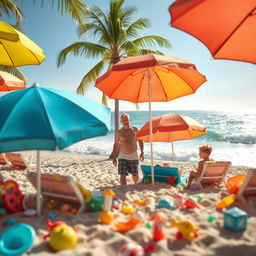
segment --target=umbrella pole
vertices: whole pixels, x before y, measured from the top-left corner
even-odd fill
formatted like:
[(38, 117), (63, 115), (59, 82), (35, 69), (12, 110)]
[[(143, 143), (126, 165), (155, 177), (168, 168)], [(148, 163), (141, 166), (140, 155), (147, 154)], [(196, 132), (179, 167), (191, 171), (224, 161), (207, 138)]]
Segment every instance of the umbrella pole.
[(37, 150), (37, 215), (40, 216), (41, 214), (41, 199), (40, 201), (41, 195), (41, 170), (40, 172), (41, 167), (40, 154), (40, 150)]
[(153, 139), (152, 124), (152, 114), (151, 107), (152, 93), (150, 73), (150, 71), (148, 68), (148, 82), (149, 80), (148, 84), (149, 88), (148, 87), (149, 96), (148, 94), (149, 98), (149, 119), (150, 123), (149, 121), (150, 129), (150, 145), (151, 161), (151, 171), (152, 183), (154, 186), (154, 171), (153, 154), (153, 142), (152, 144)]
[(175, 162), (175, 158), (174, 147), (173, 142), (171, 142), (172, 146), (172, 158), (174, 164)]

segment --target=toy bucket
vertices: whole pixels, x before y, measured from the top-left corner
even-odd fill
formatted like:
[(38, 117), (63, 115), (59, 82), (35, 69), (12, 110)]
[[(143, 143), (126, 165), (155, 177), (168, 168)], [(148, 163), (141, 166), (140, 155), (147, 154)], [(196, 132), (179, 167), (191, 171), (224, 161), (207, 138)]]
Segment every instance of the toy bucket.
[(13, 225), (5, 230), (3, 232), (0, 237), (0, 254), (6, 256), (11, 256), (20, 255), (27, 251), (33, 244), (34, 243), (35, 235), (35, 231), (33, 227), (27, 224), (22, 223), (22, 224)]

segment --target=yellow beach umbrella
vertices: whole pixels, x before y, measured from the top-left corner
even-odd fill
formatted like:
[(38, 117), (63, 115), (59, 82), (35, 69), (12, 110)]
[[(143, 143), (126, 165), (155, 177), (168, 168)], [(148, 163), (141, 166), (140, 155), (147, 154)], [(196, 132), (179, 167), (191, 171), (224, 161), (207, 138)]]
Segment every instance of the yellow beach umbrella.
[(26, 36), (22, 33), (15, 29), (10, 25), (4, 22), (0, 21), (0, 65), (11, 66), (35, 65), (39, 65), (45, 58), (43, 50)]

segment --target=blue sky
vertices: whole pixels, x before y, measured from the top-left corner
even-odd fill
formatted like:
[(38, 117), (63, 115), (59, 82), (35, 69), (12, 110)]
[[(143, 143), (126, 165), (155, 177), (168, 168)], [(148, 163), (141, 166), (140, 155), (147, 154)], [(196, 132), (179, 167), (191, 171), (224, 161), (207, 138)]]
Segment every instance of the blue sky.
[[(171, 50), (161, 49), (165, 55), (179, 57), (195, 64), (198, 70), (207, 77), (207, 82), (201, 86), (195, 94), (183, 97), (169, 102), (153, 103), (152, 110), (166, 109), (164, 110), (181, 109), (220, 110), (239, 110), (256, 109), (256, 65), (243, 62), (223, 60), (214, 60), (208, 50), (201, 42), (189, 35), (177, 29), (170, 27), (170, 16), (168, 10), (168, 6), (174, 1), (138, 0), (126, 0), (125, 6), (132, 6), (137, 8), (138, 12), (135, 18), (143, 17), (149, 19), (151, 24), (150, 28), (143, 31), (140, 35), (147, 35), (151, 34), (165, 37), (169, 39), (173, 47)], [(75, 57), (68, 55), (67, 60), (61, 67), (57, 68), (57, 56), (60, 50), (75, 42), (84, 40), (77, 36), (75, 22), (68, 16), (63, 17), (57, 12), (56, 7), (52, 9), (51, 5), (47, 7), (34, 6), (32, 1), (23, 1), (25, 2), (21, 7), (26, 17), (23, 23), (24, 33), (40, 46), (45, 51), (46, 59), (40, 66), (27, 66), (21, 68), (27, 78), (29, 86), (36, 82), (43, 86), (48, 86), (55, 87), (74, 92), (79, 84), (84, 75), (98, 60), (81, 57)], [(101, 101), (101, 92), (96, 88), (91, 87), (86, 93), (86, 97), (93, 99), (99, 102)], [(94, 4), (98, 4), (104, 9), (108, 8), (108, 0), (87, 0), (86, 2), (90, 7)], [(120, 101), (120, 110), (136, 110), (135, 105), (129, 102)], [(148, 110), (148, 105), (145, 103), (139, 105), (141, 110)], [(15, 21), (4, 17), (2, 20), (12, 23)], [(113, 111), (113, 100), (109, 100), (109, 105)]]

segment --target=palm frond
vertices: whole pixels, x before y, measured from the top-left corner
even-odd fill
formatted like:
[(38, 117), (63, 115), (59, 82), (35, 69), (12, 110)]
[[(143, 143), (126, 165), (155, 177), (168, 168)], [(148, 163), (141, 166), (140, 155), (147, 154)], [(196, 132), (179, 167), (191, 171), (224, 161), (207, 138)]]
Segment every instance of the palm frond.
[(86, 88), (88, 88), (91, 84), (91, 83), (95, 82), (95, 81), (102, 71), (104, 67), (106, 60), (105, 61), (104, 59), (99, 62), (88, 72), (86, 74), (83, 78), (76, 91), (78, 93), (84, 95)]
[(101, 101), (103, 105), (107, 106), (108, 104), (108, 97), (103, 93), (102, 97), (102, 101)]
[(159, 36), (151, 35), (147, 35), (149, 36), (144, 36), (140, 38), (138, 38), (133, 41), (137, 46), (144, 47), (152, 47), (157, 46), (161, 47), (170, 48), (172, 47), (170, 41), (167, 39), (163, 37)]
[(22, 74), (21, 70), (15, 67), (0, 65), (0, 70), (3, 71), (4, 71), (13, 75), (22, 80), (26, 83), (27, 82), (25, 77), (23, 73)]
[(5, 14), (10, 17), (11, 13), (15, 15), (16, 17), (16, 26), (19, 26), (24, 16), (24, 15), (20, 8), (19, 8), (10, 0), (1, 0), (0, 3), (0, 17), (1, 17)]
[(84, 55), (86, 57), (95, 57), (102, 56), (108, 49), (101, 45), (89, 42), (76, 42), (60, 51), (60, 52), (57, 58), (57, 65), (58, 67), (64, 63), (68, 54), (72, 54), (75, 56), (80, 56)]
[(128, 37), (133, 37), (138, 36), (138, 30), (142, 30), (149, 27), (149, 23), (148, 19), (143, 18), (139, 18), (141, 19), (138, 19), (129, 25), (130, 26), (126, 29), (126, 33)]
[(100, 7), (96, 6), (94, 6), (94, 8), (88, 12), (85, 16), (85, 20), (87, 21), (87, 24), (90, 24), (88, 28), (86, 28), (86, 24), (81, 25), (81, 29), (80, 27), (78, 31), (80, 34), (81, 35), (83, 35), (86, 30), (86, 29), (90, 29), (90, 33), (95, 37), (97, 35), (99, 35), (99, 42), (104, 41), (108, 42), (110, 44), (112, 39), (111, 36), (111, 34), (109, 30), (108, 25), (105, 21), (106, 21), (106, 16), (104, 19), (101, 17), (105, 16), (104, 12), (103, 11)]

